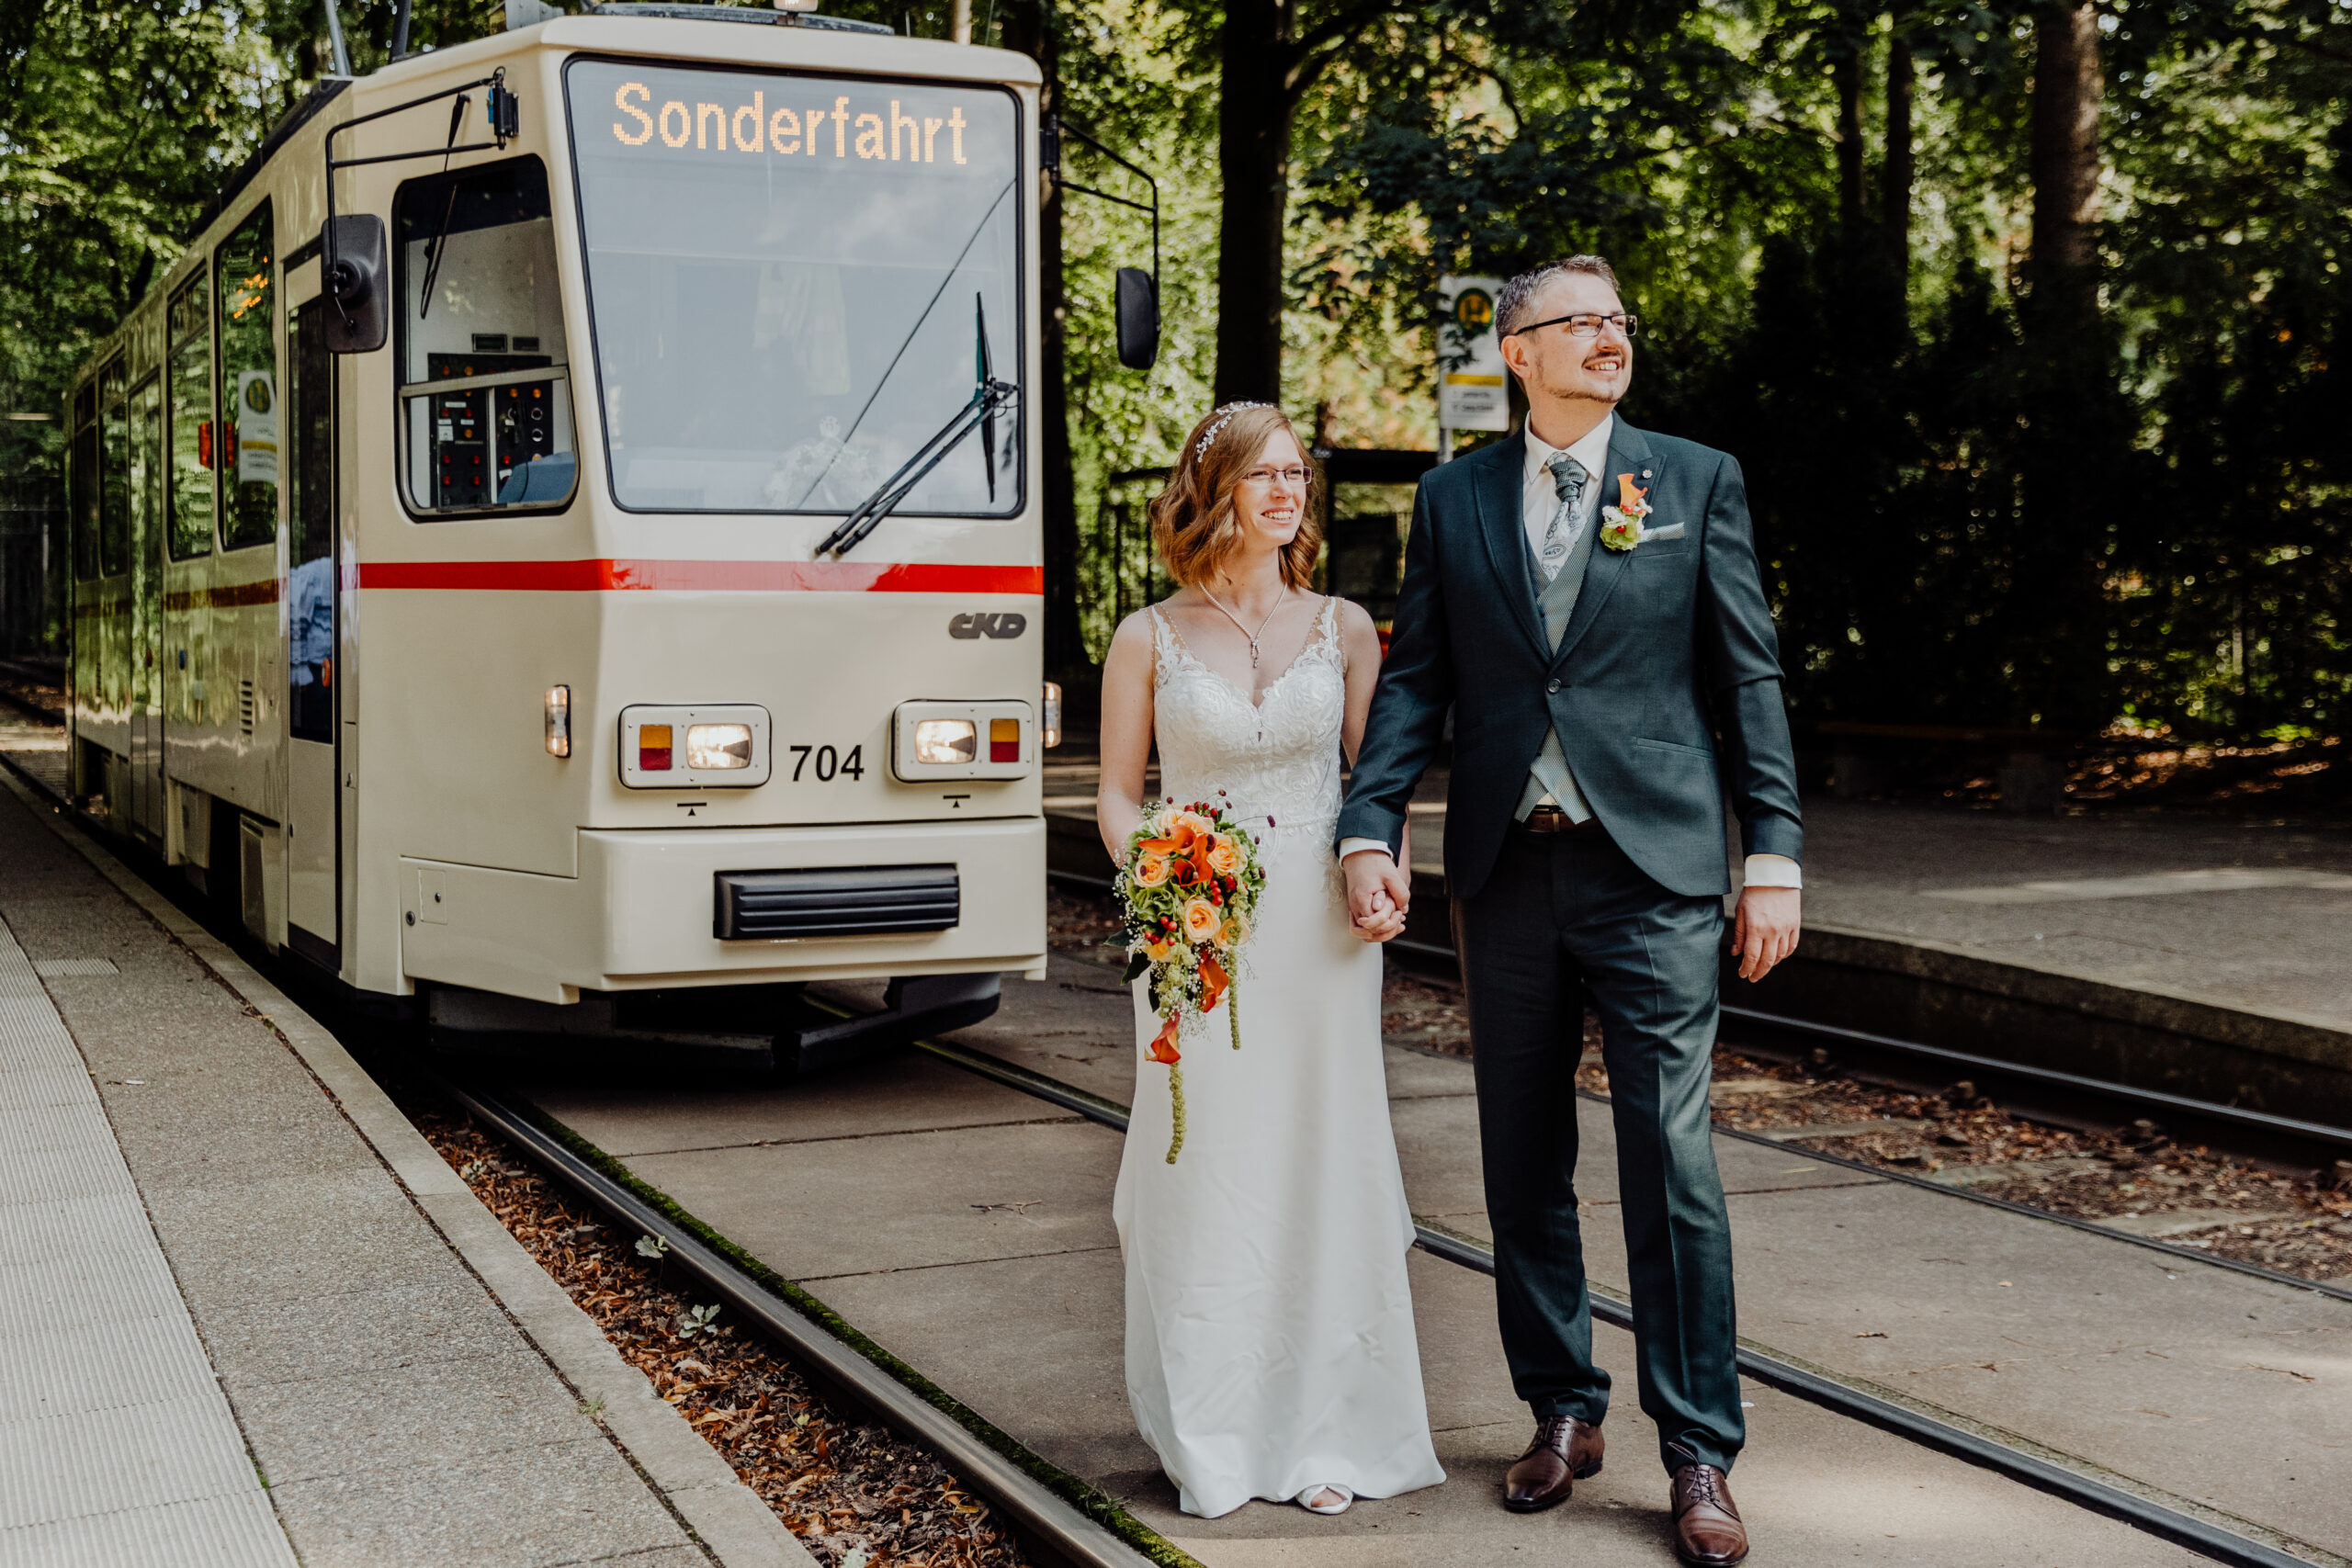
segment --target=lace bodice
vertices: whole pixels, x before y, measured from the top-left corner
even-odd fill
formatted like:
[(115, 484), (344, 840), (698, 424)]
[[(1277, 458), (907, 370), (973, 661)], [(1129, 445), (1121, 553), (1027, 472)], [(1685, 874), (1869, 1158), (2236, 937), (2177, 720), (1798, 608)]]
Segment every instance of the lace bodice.
[(1243, 690), (1194, 658), (1160, 608), (1151, 607), (1155, 653), (1155, 728), (1162, 776), (1160, 793), (1180, 801), (1216, 799), (1220, 789), (1253, 830), (1269, 816), (1277, 834), (1331, 834), (1339, 811), (1346, 673), (1335, 599), (1326, 600), (1307, 645), (1255, 705)]

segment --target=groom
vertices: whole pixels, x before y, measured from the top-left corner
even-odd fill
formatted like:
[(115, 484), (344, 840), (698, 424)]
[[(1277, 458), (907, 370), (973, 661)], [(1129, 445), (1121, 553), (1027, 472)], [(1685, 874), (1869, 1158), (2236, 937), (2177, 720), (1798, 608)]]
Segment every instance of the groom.
[(1721, 452), (1631, 428), (1613, 413), (1630, 381), (1634, 332), (1605, 260), (1576, 255), (1512, 278), (1497, 305), (1503, 355), (1531, 406), (1521, 433), (1430, 472), (1419, 484), (1392, 642), (1338, 829), (1353, 915), (1366, 924), (1408, 901), (1409, 875), (1395, 860), (1414, 788), (1454, 715), (1444, 861), (1472, 1023), (1487, 1201), (1495, 1241), (1501, 1336), (1517, 1393), (1532, 1406), (1537, 1434), (1505, 1480), (1505, 1506), (1532, 1512), (1566, 1499), (1575, 1480), (1600, 1470), (1610, 1378), (1595, 1366), (1573, 1177), (1578, 1142), (1575, 1081), (1586, 1004), (1598, 1011), (1610, 1088), (1634, 1321), (1640, 1406), (1658, 1428), (1681, 1561), (1712, 1568), (1743, 1561), (1747, 1539), (1724, 1478), (1744, 1441), (1727, 1220), (1710, 1139), (1708, 1094), (1727, 878), (1723, 804), (1727, 791), (1747, 856), (1734, 938), (1743, 978), (1758, 979), (1796, 945), (1802, 829), (1774, 630), (1762, 590), (1738, 465)]

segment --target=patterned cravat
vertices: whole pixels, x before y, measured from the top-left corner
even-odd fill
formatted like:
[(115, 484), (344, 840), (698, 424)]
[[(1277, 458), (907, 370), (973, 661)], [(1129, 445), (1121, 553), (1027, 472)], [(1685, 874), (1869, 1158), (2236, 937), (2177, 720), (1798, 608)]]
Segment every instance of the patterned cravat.
[(1544, 465), (1553, 474), (1559, 503), (1548, 525), (1539, 555), (1540, 567), (1547, 582), (1556, 576), (1575, 545), (1580, 527), (1580, 500), (1589, 474), (1583, 466), (1565, 450), (1555, 454)]

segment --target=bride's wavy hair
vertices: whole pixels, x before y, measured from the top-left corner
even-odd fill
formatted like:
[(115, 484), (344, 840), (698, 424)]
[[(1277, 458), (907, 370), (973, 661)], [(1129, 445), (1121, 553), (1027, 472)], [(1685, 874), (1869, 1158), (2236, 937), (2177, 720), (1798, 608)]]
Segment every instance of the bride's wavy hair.
[(1312, 504), (1317, 470), (1284, 414), (1276, 406), (1238, 402), (1211, 412), (1193, 428), (1165, 488), (1150, 504), (1149, 516), (1155, 547), (1170, 574), (1179, 584), (1196, 586), (1215, 580), (1240, 544), (1240, 527), (1234, 493), (1272, 434), (1291, 434), (1308, 472), (1307, 499), (1298, 533), (1281, 553), (1280, 569), (1287, 587), (1309, 587), (1322, 539), (1321, 525)]

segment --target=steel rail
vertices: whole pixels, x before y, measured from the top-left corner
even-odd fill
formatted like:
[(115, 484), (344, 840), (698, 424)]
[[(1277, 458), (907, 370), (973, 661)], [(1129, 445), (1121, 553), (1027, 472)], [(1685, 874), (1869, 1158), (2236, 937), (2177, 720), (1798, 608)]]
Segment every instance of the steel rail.
[[(2268, 1138), (2294, 1140), (2352, 1152), (2352, 1129), (2225, 1104), (1797, 1018), (1725, 1004), (1719, 1009), (1725, 1019), (1864, 1049), (1898, 1055), (1994, 1077), (2257, 1134)], [(1421, 958), (1453, 963), (1456, 956), (1450, 947), (1397, 938), (1386, 945)], [(1112, 879), (1055, 871), (1048, 879), (1101, 891), (1112, 889)]]
[[(1713, 1129), (1716, 1134), (1872, 1176), (1884, 1181), (1916, 1187), (1946, 1196), (2048, 1222), (2158, 1252), (2177, 1259), (2239, 1273), (2338, 1300), (2352, 1301), (2351, 1289), (2109, 1226), (2092, 1218), (2068, 1214), (1935, 1180), (1917, 1173), (1895, 1170), (1767, 1136), (1758, 1132), (1717, 1124)], [(1578, 1095), (1602, 1104), (1610, 1103), (1607, 1096), (1579, 1089)]]
[(745, 1322), (755, 1325), (808, 1370), (850, 1396), (887, 1424), (935, 1452), (1003, 1514), (1026, 1539), (1068, 1568), (1139, 1568), (1151, 1561), (1023, 1470), (954, 1417), (773, 1292), (684, 1226), (638, 1196), (489, 1089), (442, 1080), (440, 1087), (501, 1135), (616, 1221), (659, 1239), (666, 1247), (665, 1260), (687, 1273)]
[[(1759, 1349), (1743, 1343), (1736, 1351), (1740, 1371), (1758, 1381), (1835, 1412), (2004, 1475), (2237, 1568), (2312, 1568), (2308, 1560), (2132, 1491)], [(1126, 1106), (975, 1049), (925, 1039), (916, 1048), (957, 1067), (1047, 1101), (1124, 1133), (1129, 1122)], [(1496, 1264), (1491, 1247), (1415, 1218), (1416, 1246), (1445, 1261), (1493, 1277)], [(1629, 1301), (1597, 1290), (1589, 1292), (1593, 1315), (1628, 1331), (1634, 1325)]]
[(1720, 1009), (1725, 1018), (1872, 1050), (1882, 1051), (2120, 1102), (2263, 1134), (2352, 1150), (2352, 1130), (2119, 1083), (1739, 1007), (1724, 1005)]

